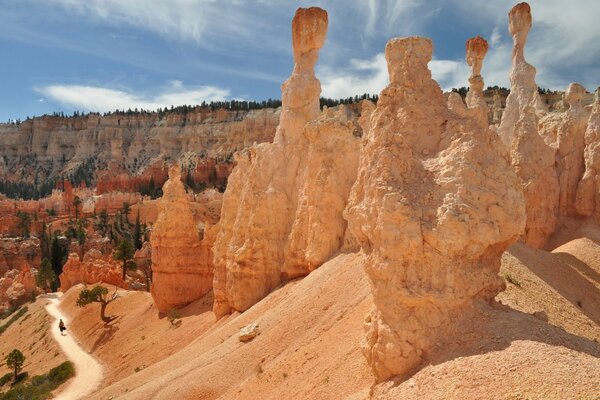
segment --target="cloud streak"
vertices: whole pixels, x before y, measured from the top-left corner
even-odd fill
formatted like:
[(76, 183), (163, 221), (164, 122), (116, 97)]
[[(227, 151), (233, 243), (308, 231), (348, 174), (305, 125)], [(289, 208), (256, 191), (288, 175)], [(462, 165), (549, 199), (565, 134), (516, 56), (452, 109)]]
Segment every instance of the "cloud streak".
[(136, 109), (154, 110), (161, 108), (186, 104), (191, 105), (200, 104), (204, 101), (216, 101), (228, 99), (231, 92), (227, 89), (209, 86), (205, 86), (190, 88), (185, 87), (181, 81), (172, 81), (167, 89), (157, 95), (151, 96), (135, 93), (129, 90), (114, 89), (96, 86), (74, 85), (51, 85), (34, 89), (39, 93), (51, 100), (69, 108), (76, 110), (99, 112), (105, 112), (117, 109)]
[[(339, 70), (323, 67), (318, 69), (317, 76), (322, 81), (322, 96), (332, 98), (344, 98), (364, 93), (377, 94), (388, 84), (388, 74), (386, 61), (383, 53), (378, 53), (371, 59), (355, 59), (350, 61), (349, 67), (343, 70)], [(466, 62), (458, 60), (450, 60), (434, 59), (428, 65), (432, 73), (432, 77), (439, 83), (443, 90), (449, 90), (454, 87), (465, 86), (469, 72)]]

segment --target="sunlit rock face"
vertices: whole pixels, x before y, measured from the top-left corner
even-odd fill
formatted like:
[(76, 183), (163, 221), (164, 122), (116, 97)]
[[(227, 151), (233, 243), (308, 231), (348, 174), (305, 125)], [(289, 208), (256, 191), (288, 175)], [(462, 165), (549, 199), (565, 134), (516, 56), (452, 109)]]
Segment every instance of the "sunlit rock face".
[(527, 218), (525, 231), (521, 240), (530, 246), (542, 248), (551, 234), (555, 231), (558, 222), (559, 190), (558, 179), (554, 165), (556, 149), (544, 141), (538, 130), (539, 119), (544, 116), (546, 112), (538, 93), (535, 81), (536, 69), (526, 62), (524, 56), (524, 49), (528, 33), (532, 24), (531, 10), (527, 3), (519, 3), (509, 11), (509, 30), (513, 37), (512, 69), (510, 73), (511, 91), (506, 101), (506, 106), (497, 132), (506, 146), (512, 167), (521, 180), (521, 186), (524, 192)]
[(60, 285), (60, 291), (65, 292), (71, 287), (81, 283), (88, 284), (105, 283), (120, 287), (126, 288), (126, 285), (122, 278), (122, 271), (120, 262), (112, 259), (111, 255), (104, 255), (97, 249), (91, 249), (85, 253), (82, 261), (77, 253), (71, 251), (59, 277)]
[(584, 159), (585, 171), (583, 176), (578, 184), (575, 207), (578, 213), (585, 216), (593, 216), (596, 221), (600, 221), (600, 87), (595, 91), (595, 98), (588, 121), (584, 137), (585, 144), (584, 153)]
[(163, 195), (159, 204), (159, 215), (154, 225), (150, 238), (153, 279), (151, 289), (151, 293), (158, 311), (165, 312), (174, 307), (180, 307), (199, 299), (211, 290), (213, 276), (210, 249), (203, 245), (189, 203), (189, 199), (181, 180), (181, 168), (177, 165), (169, 167), (169, 178), (163, 187)]
[(510, 146), (516, 125), (521, 115), (523, 107), (531, 106), (538, 117), (544, 115), (546, 111), (545, 107), (539, 95), (537, 85), (535, 81), (536, 71), (535, 67), (527, 63), (524, 56), (524, 51), (527, 37), (532, 25), (532, 19), (530, 6), (526, 3), (519, 3), (510, 10), (509, 15), (509, 30), (513, 38), (512, 67), (510, 74), (511, 90), (509, 95), (506, 100), (506, 106), (499, 127), (498, 132), (503, 142), (508, 146)]
[(589, 114), (583, 107), (581, 102), (586, 92), (585, 88), (579, 84), (573, 83), (566, 89), (564, 100), (569, 103), (569, 108), (563, 112), (557, 112), (546, 115), (538, 123), (539, 133), (546, 144), (555, 150), (555, 168), (559, 186), (558, 217), (576, 215), (576, 197), (578, 184), (584, 173), (585, 167), (584, 159), (585, 135)]
[(356, 107), (342, 106), (320, 112), (319, 106), (320, 84), (314, 74), (314, 67), (326, 36), (328, 19), (325, 11), (318, 8), (301, 9), (297, 11), (292, 23), (292, 34), (295, 65), (291, 76), (282, 86), (282, 109), (280, 122), (273, 143), (258, 145), (236, 156), (237, 165), (230, 178), (223, 202), (220, 230), (214, 246), (215, 258), (215, 313), (219, 316), (233, 310), (244, 311), (261, 299), (283, 281), (310, 273), (352, 240), (347, 234), (347, 224), (342, 215), (350, 190), (356, 178), (362, 129), (359, 120), (360, 110)]
[(382, 92), (368, 124), (370, 128), (362, 145), (358, 177), (353, 187), (345, 214), (352, 234), (357, 238), (364, 254), (364, 266), (369, 277), (375, 306), (365, 323), (366, 337), (361, 345), (378, 381), (406, 373), (425, 360), (435, 341), (445, 336), (449, 321), (457, 319), (477, 301), (492, 299), (504, 286), (498, 275), (501, 254), (523, 231), (525, 223), (524, 199), (519, 180), (502, 154), (503, 146), (499, 138), (482, 125), (476, 115), (468, 115), (462, 102), (447, 105), (439, 86), (432, 78), (427, 65), (432, 56), (433, 46), (429, 39), (418, 37), (390, 39), (385, 50), (390, 82)]

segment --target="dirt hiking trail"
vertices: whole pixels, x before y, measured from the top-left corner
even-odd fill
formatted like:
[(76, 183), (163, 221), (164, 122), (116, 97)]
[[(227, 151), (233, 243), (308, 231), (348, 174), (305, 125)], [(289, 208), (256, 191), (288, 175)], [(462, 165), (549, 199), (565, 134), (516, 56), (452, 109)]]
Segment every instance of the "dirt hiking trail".
[[(76, 376), (69, 382), (64, 391), (59, 394), (55, 399), (58, 400), (74, 400), (81, 399), (97, 390), (102, 380), (103, 373), (101, 364), (94, 358), (82, 349), (72, 336), (69, 333), (69, 320), (60, 310), (58, 306), (60, 305), (60, 294), (50, 294), (45, 296), (50, 301), (46, 306), (47, 313), (57, 320), (52, 325), (51, 333), (54, 339), (59, 345), (70, 361), (74, 364), (76, 372)], [(60, 318), (67, 325), (67, 330), (65, 335), (61, 335), (57, 325)]]

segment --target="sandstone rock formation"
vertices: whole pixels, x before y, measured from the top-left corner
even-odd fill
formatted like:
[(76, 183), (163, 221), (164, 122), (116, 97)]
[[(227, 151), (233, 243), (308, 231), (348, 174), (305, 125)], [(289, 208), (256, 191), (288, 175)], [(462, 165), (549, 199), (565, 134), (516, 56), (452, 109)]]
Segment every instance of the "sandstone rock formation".
[(305, 275), (319, 266), (344, 245), (346, 226), (342, 213), (357, 170), (360, 129), (353, 109), (344, 107), (328, 110), (319, 118), (320, 82), (314, 77), (314, 67), (326, 36), (328, 19), (326, 11), (318, 8), (299, 9), (292, 21), (292, 34), (295, 66), (291, 76), (282, 86), (282, 108), (280, 121), (273, 143), (254, 146), (247, 151), (236, 155), (237, 165), (230, 177), (224, 198), (219, 232), (215, 244), (214, 311), (218, 317), (233, 310), (244, 311), (268, 294), (285, 279)]
[(31, 269), (31, 268), (27, 263), (23, 263), (18, 269), (12, 269), (3, 274), (0, 278), (0, 312), (2, 312), (11, 306), (16, 306), (22, 304), (31, 299), (32, 294), (36, 295), (40, 293), (40, 291), (37, 287), (35, 277), (36, 271)]
[(457, 318), (477, 300), (491, 300), (504, 286), (498, 275), (501, 254), (522, 232), (525, 222), (524, 202), (518, 179), (502, 155), (500, 140), (475, 118), (449, 110), (439, 86), (431, 77), (427, 64), (431, 59), (433, 48), (430, 39), (410, 37), (389, 40), (385, 50), (390, 82), (380, 95), (378, 104), (371, 116), (370, 129), (362, 146), (358, 178), (352, 189), (346, 215), (351, 231), (358, 239), (364, 253), (364, 266), (370, 279), (375, 307), (365, 324), (367, 332), (363, 350), (378, 380), (406, 373), (423, 361), (435, 342), (444, 336), (447, 322)]
[(521, 186), (524, 191), (527, 220), (524, 234), (522, 239), (524, 243), (536, 248), (543, 248), (550, 235), (554, 233), (558, 220), (559, 186), (555, 168), (555, 149), (547, 145), (538, 133), (537, 124), (538, 119), (532, 106), (526, 106), (520, 111), (520, 115), (514, 130), (510, 146), (510, 153), (511, 165), (521, 180)]
[[(235, 151), (245, 148), (253, 144), (272, 140), (279, 118), (279, 110), (271, 108), (247, 111), (211, 110), (207, 107), (199, 107), (185, 114), (176, 112), (102, 116), (91, 114), (87, 116), (66, 118), (46, 116), (31, 119), (18, 124), (0, 124), (0, 153), (6, 156), (0, 162), (0, 169), (6, 179), (33, 182), (36, 173), (47, 178), (70, 175), (87, 161), (98, 171), (106, 170), (109, 162), (120, 166), (130, 174), (130, 178), (117, 176), (114, 181), (106, 180), (102, 183), (100, 193), (112, 189), (123, 190), (120, 180), (136, 182), (135, 176), (141, 175), (158, 161), (185, 159), (191, 154), (199, 156), (203, 159), (224, 160)], [(28, 160), (25, 169), (23, 160)], [(155, 181), (159, 185), (164, 181)]]
[(487, 124), (488, 120), (488, 109), (487, 104), (483, 96), (484, 81), (481, 75), (481, 70), (484, 58), (488, 50), (488, 44), (486, 40), (479, 36), (469, 39), (466, 43), (466, 60), (471, 69), (471, 74), (469, 78), (469, 90), (466, 97), (466, 103), (468, 108), (474, 110), (478, 119), (482, 125)]
[(347, 223), (342, 216), (351, 188), (355, 181), (358, 167), (361, 129), (352, 115), (352, 111), (341, 105), (337, 110), (328, 109), (317, 119), (308, 123), (303, 132), (307, 142), (307, 151), (300, 177), (301, 186), (298, 193), (297, 207), (285, 249), (282, 274), (286, 279), (306, 275), (329, 259), (344, 243)]
[(600, 221), (600, 87), (595, 91), (595, 99), (587, 125), (584, 138), (585, 142), (584, 156), (585, 162), (585, 171), (583, 176), (578, 184), (576, 198), (576, 209), (579, 214), (586, 216), (592, 216), (598, 221)]
[(524, 52), (527, 36), (532, 24), (531, 10), (529, 4), (523, 2), (518, 4), (511, 9), (509, 13), (509, 30), (513, 38), (512, 67), (510, 74), (511, 90), (506, 100), (506, 107), (502, 116), (498, 132), (503, 142), (508, 146), (510, 146), (516, 125), (520, 117), (521, 110), (527, 106), (532, 106), (538, 116), (542, 116), (546, 112), (545, 107), (539, 96), (537, 85), (535, 81), (536, 69), (525, 61)]
[(576, 215), (575, 202), (578, 184), (583, 175), (585, 169), (584, 160), (585, 134), (589, 113), (585, 111), (581, 103), (586, 91), (583, 86), (573, 83), (566, 89), (565, 98), (570, 107), (564, 112), (557, 112), (551, 113), (542, 118), (538, 123), (539, 133), (547, 145), (556, 150), (555, 157), (555, 168), (559, 183), (559, 216)]
[(122, 272), (120, 264), (114, 260), (109, 256), (104, 256), (98, 249), (92, 249), (85, 253), (82, 261), (77, 253), (71, 252), (68, 257), (67, 261), (63, 266), (63, 270), (59, 277), (60, 285), (60, 291), (65, 292), (70, 288), (80, 283), (87, 284), (105, 283), (124, 288), (126, 288), (126, 285), (122, 278)]
[(204, 296), (211, 289), (213, 276), (212, 258), (209, 247), (203, 246), (189, 204), (189, 200), (181, 179), (181, 168), (177, 165), (169, 167), (169, 179), (163, 187), (163, 196), (160, 201), (160, 213), (155, 223), (150, 237), (153, 279), (151, 293), (159, 312), (166, 312), (171, 308), (185, 305)]
[(509, 29), (513, 37), (512, 69), (510, 75), (511, 91), (506, 100), (506, 107), (497, 131), (499, 136), (507, 147), (512, 167), (521, 179), (525, 200), (527, 219), (523, 240), (528, 245), (539, 248), (543, 247), (549, 237), (555, 230), (558, 219), (559, 186), (555, 168), (555, 149), (544, 141), (538, 131), (538, 120), (545, 111), (537, 90), (535, 79), (536, 69), (524, 60), (524, 48), (528, 32), (531, 26), (530, 6), (526, 3), (520, 3), (511, 9), (509, 16)]

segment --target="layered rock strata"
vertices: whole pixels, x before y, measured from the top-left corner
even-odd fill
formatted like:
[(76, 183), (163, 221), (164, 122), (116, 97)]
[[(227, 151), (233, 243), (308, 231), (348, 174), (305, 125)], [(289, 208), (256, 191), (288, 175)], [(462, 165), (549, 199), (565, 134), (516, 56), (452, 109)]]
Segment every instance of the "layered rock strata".
[(159, 206), (160, 211), (150, 236), (153, 281), (151, 288), (151, 294), (159, 312), (165, 312), (174, 307), (180, 307), (199, 299), (211, 290), (212, 286), (213, 272), (212, 258), (209, 246), (203, 246), (189, 203), (189, 199), (181, 180), (181, 168), (177, 165), (169, 167), (169, 178), (163, 187), (163, 194)]
[[(221, 109), (212, 111), (208, 108), (198, 107), (187, 113), (142, 113), (127, 115), (114, 114), (106, 116), (93, 115), (68, 118), (46, 116), (30, 119), (17, 125), (0, 124), (0, 151), (5, 157), (0, 160), (0, 170), (5, 179), (33, 182), (36, 175), (44, 178), (69, 175), (85, 162), (93, 161), (94, 168), (98, 171), (106, 170), (108, 165), (119, 166), (121, 174), (128, 173), (130, 177), (114, 176), (114, 181), (104, 179), (101, 190), (123, 189), (119, 181), (128, 180), (135, 183), (136, 179), (157, 162), (179, 160), (184, 160), (193, 155), (205, 159), (223, 161), (233, 153), (254, 144), (272, 140), (279, 120), (279, 110), (270, 108), (247, 111), (229, 111)], [(156, 181), (157, 186), (165, 181)]]
[(385, 50), (390, 82), (380, 95), (378, 103), (370, 118), (370, 129), (363, 143), (357, 181), (353, 187), (346, 213), (350, 229), (360, 243), (364, 256), (364, 266), (369, 277), (375, 306), (365, 323), (366, 337), (361, 345), (378, 381), (406, 373), (425, 360), (437, 340), (443, 339), (448, 321), (457, 319), (477, 301), (490, 300), (504, 287), (498, 275), (501, 254), (522, 232), (525, 222), (524, 202), (519, 180), (503, 157), (501, 141), (479, 122), (477, 117), (450, 110), (438, 85), (432, 78), (427, 65), (432, 57), (433, 46), (429, 39), (417, 37), (390, 39)]
[(124, 288), (126, 288), (126, 285), (122, 278), (122, 270), (119, 262), (113, 260), (111, 256), (104, 256), (98, 249), (90, 249), (83, 257), (83, 261), (75, 251), (70, 253), (59, 277), (60, 285), (60, 291), (65, 292), (70, 288), (80, 283), (87, 284), (105, 283)]
[(342, 215), (350, 188), (355, 178), (358, 161), (360, 126), (356, 123), (357, 115), (352, 108), (340, 107), (336, 110), (328, 110), (320, 117), (319, 103), (320, 85), (314, 74), (314, 67), (326, 36), (328, 20), (327, 13), (319, 8), (297, 9), (292, 24), (292, 34), (295, 66), (291, 76), (282, 86), (282, 109), (280, 121), (273, 143), (254, 146), (247, 151), (236, 155), (237, 165), (230, 177), (224, 197), (220, 230), (215, 243), (214, 311), (218, 317), (233, 310), (244, 311), (264, 297), (284, 280), (307, 274), (328, 259), (343, 246), (346, 235), (346, 224)]

